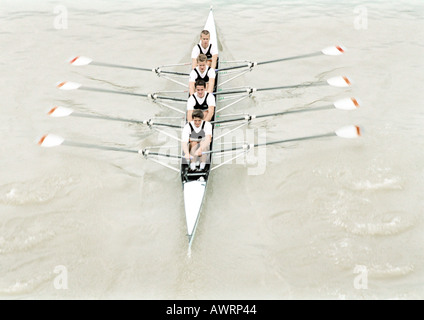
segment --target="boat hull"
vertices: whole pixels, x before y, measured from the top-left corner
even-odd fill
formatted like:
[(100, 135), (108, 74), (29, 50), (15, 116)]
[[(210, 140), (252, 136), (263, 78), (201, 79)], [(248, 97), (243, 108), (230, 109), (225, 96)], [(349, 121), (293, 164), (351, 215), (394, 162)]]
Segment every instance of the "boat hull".
[[(212, 164), (212, 158), (210, 157), (207, 162), (205, 169), (201, 171), (193, 172), (189, 171), (189, 165), (183, 157), (181, 164), (181, 175), (184, 198), (185, 213), (187, 228), (187, 234), (189, 242), (189, 246), (191, 246), (200, 216), (204, 200)], [(217, 36), (213, 14), (211, 9), (204, 28), (210, 32), (210, 43), (218, 48)], [(214, 92), (216, 92), (218, 81), (218, 74), (215, 80)], [(214, 132), (214, 125), (212, 125), (212, 132)], [(213, 142), (211, 142), (210, 149), (211, 151)], [(215, 118), (215, 114), (212, 119), (212, 122)], [(217, 61), (217, 69), (218, 65), (219, 61)]]

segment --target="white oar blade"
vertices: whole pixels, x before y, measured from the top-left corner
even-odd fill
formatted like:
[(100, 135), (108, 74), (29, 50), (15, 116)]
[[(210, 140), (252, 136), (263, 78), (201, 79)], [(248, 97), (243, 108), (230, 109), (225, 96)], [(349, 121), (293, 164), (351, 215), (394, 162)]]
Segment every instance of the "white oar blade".
[(352, 85), (352, 80), (346, 76), (337, 76), (339, 77), (334, 77), (327, 80), (327, 83), (332, 86), (337, 87), (348, 87)]
[(58, 106), (53, 108), (48, 112), (48, 114), (49, 116), (54, 117), (64, 117), (68, 116), (73, 113), (74, 110), (72, 109)]
[(360, 104), (357, 99), (352, 97), (353, 98), (347, 98), (339, 100), (335, 102), (334, 103), (335, 108), (341, 110), (348, 110), (346, 111), (354, 110), (358, 108), (359, 108)]
[(90, 64), (93, 60), (90, 58), (82, 56), (78, 56), (69, 60), (69, 63), (75, 66), (84, 66)]
[(332, 56), (341, 55), (345, 53), (346, 52), (346, 48), (342, 46), (331, 46), (333, 47), (329, 47), (325, 48), (321, 51), (323, 54)]
[(64, 141), (65, 140), (61, 137), (53, 134), (46, 134), (48, 135), (44, 135), (39, 141), (38, 144), (42, 147), (55, 147), (61, 145)]
[(74, 82), (64, 81), (66, 82), (61, 82), (57, 83), (57, 87), (62, 90), (75, 90), (81, 87), (81, 84)]
[(352, 125), (350, 126), (343, 127), (335, 131), (335, 134), (340, 137), (345, 138), (356, 138), (361, 136), (361, 130), (359, 126)]

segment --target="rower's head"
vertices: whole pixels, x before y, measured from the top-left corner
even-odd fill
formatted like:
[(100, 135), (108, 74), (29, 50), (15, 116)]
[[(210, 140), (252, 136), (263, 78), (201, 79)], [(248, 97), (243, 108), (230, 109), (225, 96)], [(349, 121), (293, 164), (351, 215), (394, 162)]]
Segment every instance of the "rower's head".
[(206, 49), (209, 45), (210, 38), (210, 34), (208, 30), (202, 30), (200, 34), (200, 36), (201, 46)]
[(207, 56), (203, 54), (199, 54), (199, 56), (197, 58), (197, 65), (199, 69), (199, 70), (202, 74), (206, 69), (207, 63)]
[(195, 126), (197, 127), (201, 127), (200, 126), (204, 117), (204, 114), (202, 110), (197, 109), (193, 111), (192, 116), (193, 121)]
[(206, 82), (204, 80), (200, 79), (195, 82), (195, 89), (198, 97), (203, 98), (205, 94), (206, 84)]

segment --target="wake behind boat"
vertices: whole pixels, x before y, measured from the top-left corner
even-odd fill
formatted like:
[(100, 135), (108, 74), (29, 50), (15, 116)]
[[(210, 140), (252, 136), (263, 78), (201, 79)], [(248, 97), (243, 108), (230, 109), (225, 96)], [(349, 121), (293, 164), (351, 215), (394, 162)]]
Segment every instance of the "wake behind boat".
[[(88, 144), (81, 142), (70, 141), (53, 134), (44, 135), (38, 142), (43, 147), (52, 147), (62, 145), (85, 148), (141, 154), (145, 159), (153, 161), (178, 173), (181, 178), (184, 202), (189, 249), (192, 245), (206, 196), (207, 188), (211, 172), (224, 165), (244, 156), (254, 148), (263, 147), (297, 141), (302, 141), (333, 137), (352, 138), (359, 137), (361, 133), (360, 128), (354, 125), (347, 126), (331, 132), (300, 137), (260, 143), (243, 143), (226, 148), (219, 144), (225, 136), (246, 126), (256, 119), (299, 113), (334, 109), (343, 110), (355, 110), (360, 104), (356, 98), (345, 98), (320, 107), (307, 107), (299, 109), (256, 115), (244, 113), (227, 115), (222, 112), (261, 91), (318, 86), (330, 86), (342, 88), (350, 86), (352, 82), (350, 78), (343, 76), (331, 78), (325, 81), (310, 82), (305, 84), (289, 85), (265, 88), (238, 87), (222, 90), (222, 86), (243, 75), (259, 65), (322, 56), (337, 56), (342, 54), (347, 50), (341, 46), (333, 46), (313, 53), (284, 58), (255, 62), (243, 60), (239, 61), (217, 61), (216, 76), (213, 92), (215, 97), (220, 96), (220, 105), (216, 104), (214, 114), (210, 122), (212, 126), (212, 140), (208, 151), (202, 152), (210, 158), (203, 170), (192, 170), (181, 152), (181, 139), (169, 133), (165, 129), (170, 128), (182, 130), (181, 117), (174, 117), (179, 120), (180, 124), (165, 122), (172, 117), (141, 120), (119, 118), (76, 112), (72, 109), (58, 106), (50, 110), (49, 117), (62, 117), (69, 116), (100, 119), (144, 125), (179, 142), (177, 148), (180, 152), (174, 154), (157, 152), (154, 147), (147, 147), (141, 150), (137, 150), (101, 145)], [(58, 88), (62, 90), (83, 90), (102, 93), (128, 95), (146, 98), (156, 104), (186, 117), (185, 103), (188, 99), (168, 95), (164, 93), (139, 93), (116, 91), (107, 89), (87, 87), (77, 83), (64, 81), (57, 84)], [(166, 65), (155, 68), (145, 68), (98, 62), (86, 57), (79, 56), (70, 60), (71, 64), (77, 66), (95, 65), (94, 66), (152, 72), (158, 76), (188, 88), (188, 73), (168, 69), (175, 67), (186, 67), (192, 63)], [(213, 12), (211, 8), (203, 29), (210, 32), (210, 43), (218, 49), (218, 40)], [(211, 159), (215, 156), (221, 156), (231, 154), (230, 158), (214, 166)], [(220, 128), (231, 128), (230, 130), (216, 134), (218, 123)], [(177, 161), (180, 166), (171, 165)], [(185, 96), (187, 91), (182, 91)]]

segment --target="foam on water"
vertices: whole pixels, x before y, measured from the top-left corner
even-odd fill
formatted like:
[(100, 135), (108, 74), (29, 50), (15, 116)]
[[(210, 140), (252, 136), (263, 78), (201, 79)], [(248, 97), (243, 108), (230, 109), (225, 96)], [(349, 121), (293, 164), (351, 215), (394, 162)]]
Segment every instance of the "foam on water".
[(35, 204), (43, 204), (55, 198), (59, 192), (65, 189), (76, 182), (72, 177), (65, 178), (57, 176), (52, 176), (41, 180), (39, 179), (25, 181), (18, 183), (14, 183), (0, 187), (0, 204), (16, 206), (21, 206)]

